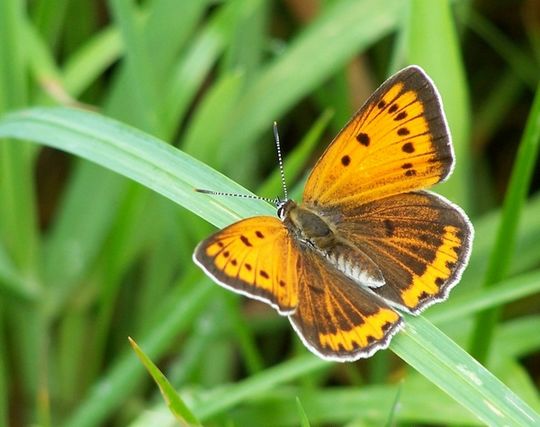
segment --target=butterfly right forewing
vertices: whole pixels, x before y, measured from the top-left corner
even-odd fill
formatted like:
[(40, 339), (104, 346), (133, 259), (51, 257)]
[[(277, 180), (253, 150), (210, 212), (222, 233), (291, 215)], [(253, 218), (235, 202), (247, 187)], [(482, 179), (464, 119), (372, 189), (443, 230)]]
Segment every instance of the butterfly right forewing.
[(431, 80), (419, 67), (410, 66), (388, 79), (368, 100), (332, 142), (316, 164), (306, 183), (303, 199), (307, 206), (321, 206), (357, 205), (403, 192), (429, 187), (445, 179), (453, 168), (453, 153), (449, 133), (439, 95)]

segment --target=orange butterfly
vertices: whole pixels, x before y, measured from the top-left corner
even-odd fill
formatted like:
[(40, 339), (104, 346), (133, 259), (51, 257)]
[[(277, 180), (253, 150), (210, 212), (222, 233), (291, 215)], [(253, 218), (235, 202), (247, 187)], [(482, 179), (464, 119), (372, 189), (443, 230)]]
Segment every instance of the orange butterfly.
[(469, 258), (473, 229), (465, 213), (457, 206), (440, 196), (421, 190), (447, 179), (453, 169), (454, 155), (449, 132), (438, 92), (433, 83), (421, 68), (411, 65), (391, 77), (376, 91), (337, 136), (317, 162), (306, 183), (302, 205), (291, 200), (277, 201), (277, 217), (260, 216), (242, 220), (219, 231), (199, 244), (194, 253), (194, 261), (217, 283), (231, 290), (268, 303), (289, 320), (307, 348), (325, 360), (350, 361), (371, 356), (375, 351), (388, 347), (391, 338), (403, 326), (402, 318), (395, 308), (415, 315), (432, 304), (446, 299), (450, 290), (459, 280)]

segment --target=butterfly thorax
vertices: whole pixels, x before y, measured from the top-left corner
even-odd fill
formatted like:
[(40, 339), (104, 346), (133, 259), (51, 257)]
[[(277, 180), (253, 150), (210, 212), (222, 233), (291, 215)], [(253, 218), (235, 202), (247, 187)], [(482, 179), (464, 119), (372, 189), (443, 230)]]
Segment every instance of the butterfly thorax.
[(378, 287), (384, 285), (384, 278), (378, 266), (360, 249), (339, 235), (331, 221), (318, 213), (304, 206), (299, 206), (294, 201), (288, 200), (280, 204), (279, 215), (295, 241), (310, 248), (324, 257), (329, 263), (359, 284), (370, 287)]
[(288, 200), (283, 203), (280, 213), (280, 217), (291, 234), (299, 241), (320, 250), (325, 250), (330, 248), (336, 244), (336, 239), (331, 225), (322, 217), (316, 213), (302, 206), (297, 205), (293, 200)]

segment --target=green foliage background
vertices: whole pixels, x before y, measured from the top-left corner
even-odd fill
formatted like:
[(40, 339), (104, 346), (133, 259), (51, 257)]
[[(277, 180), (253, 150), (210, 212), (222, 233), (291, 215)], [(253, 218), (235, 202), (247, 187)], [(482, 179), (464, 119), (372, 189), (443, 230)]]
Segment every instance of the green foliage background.
[[(175, 425), (174, 413), (183, 424), (292, 426), (299, 425), (534, 425), (540, 422), (540, 309), (540, 206), (537, 159), (540, 136), (540, 96), (537, 91), (540, 54), (540, 11), (535, 1), (399, 0), (268, 1), (258, 0), (121, 0), (99, 1), (77, 0), (0, 0), (0, 218), (0, 426), (122, 426)], [(432, 308), (419, 318), (406, 317), (407, 328), (395, 338), (389, 350), (350, 365), (321, 362), (302, 347), (287, 321), (263, 305), (232, 294), (211, 283), (191, 262), (192, 247), (213, 230), (240, 218), (274, 211), (267, 203), (252, 200), (212, 198), (193, 192), (193, 188), (247, 192), (240, 184), (265, 197), (280, 193), (271, 129), (273, 120), (279, 121), (292, 194), (299, 195), (306, 172), (328, 142), (372, 90), (390, 74), (411, 62), (423, 66), (440, 88), (456, 147), (457, 167), (450, 181), (434, 189), (462, 206), (473, 219), (477, 234), (470, 265), (448, 301)], [(129, 346), (130, 335), (160, 368), (173, 388), (161, 381), (167, 404)], [(153, 377), (163, 380), (143, 357)]]

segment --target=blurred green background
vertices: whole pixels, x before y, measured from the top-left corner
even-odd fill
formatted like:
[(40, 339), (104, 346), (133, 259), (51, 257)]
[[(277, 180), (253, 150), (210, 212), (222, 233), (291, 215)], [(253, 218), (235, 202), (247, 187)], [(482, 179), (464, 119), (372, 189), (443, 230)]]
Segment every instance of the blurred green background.
[[(470, 365), (433, 365), (423, 356), (412, 362), (411, 338), (397, 337), (395, 346), (366, 360), (348, 364), (324, 363), (306, 352), (287, 321), (265, 305), (228, 293), (203, 276), (190, 259), (195, 244), (214, 230), (203, 218), (220, 227), (246, 215), (273, 212), (267, 205), (253, 201), (213, 199), (193, 193), (193, 187), (242, 191), (235, 183), (157, 141), (173, 145), (261, 196), (273, 197), (280, 193), (272, 131), (272, 121), (278, 120), (290, 188), (298, 199), (304, 177), (325, 146), (375, 88), (388, 76), (408, 64), (419, 64), (430, 74), (441, 92), (456, 148), (457, 165), (452, 179), (434, 189), (463, 207), (475, 223), (476, 237), (470, 265), (450, 299), (422, 315), (483, 364), (515, 393), (499, 397), (510, 407), (494, 408), (492, 413), (511, 411), (510, 404), (522, 398), (535, 412), (540, 412), (540, 174), (537, 159), (540, 128), (540, 3), (536, 0), (319, 0), (145, 0), (32, 0), (0, 0), (0, 247), (0, 426), (176, 426), (156, 387), (132, 351), (126, 337), (132, 336), (163, 372), (201, 423), (210, 426), (277, 426), (484, 425), (482, 402), (456, 403), (467, 387), (498, 393), (502, 388), (481, 383)], [(429, 346), (445, 348), (443, 334), (426, 337)], [(443, 377), (441, 391), (424, 369), (432, 368)], [(79, 110), (41, 108), (19, 111), (33, 107), (62, 106)], [(459, 370), (468, 383), (452, 382)], [(507, 425), (526, 425), (515, 419)]]

